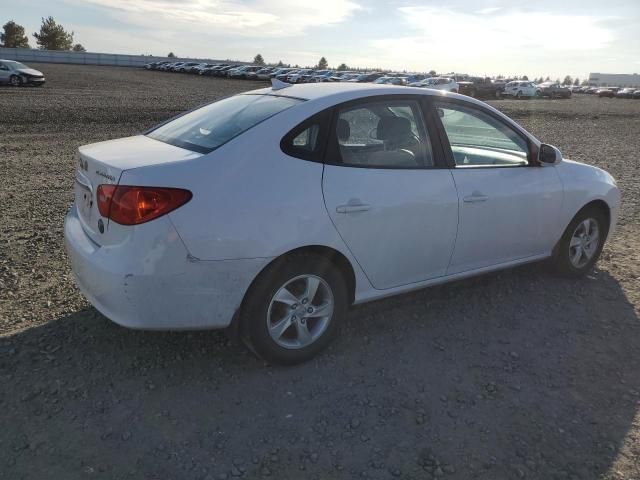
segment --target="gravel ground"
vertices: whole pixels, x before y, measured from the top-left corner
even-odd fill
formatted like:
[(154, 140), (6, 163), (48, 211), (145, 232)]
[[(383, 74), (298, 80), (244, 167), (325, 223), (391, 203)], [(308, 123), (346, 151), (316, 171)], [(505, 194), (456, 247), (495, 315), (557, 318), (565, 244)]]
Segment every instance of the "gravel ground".
[(579, 281), (557, 278), (537, 264), (360, 306), (351, 312), (339, 340), (326, 353), (308, 364), (290, 368), (269, 368), (219, 332), (157, 333), (130, 331), (110, 323), (85, 302), (72, 282), (62, 243), (62, 220), (71, 201), (76, 148), (83, 144), (133, 134), (176, 113), (221, 96), (259, 86), (251, 83), (110, 67), (39, 65), (49, 79), (45, 88), (0, 88), (0, 463), (0, 479), (88, 478), (201, 479), (245, 478), (312, 479), (390, 478), (421, 479), (640, 479), (640, 183), (638, 179), (640, 140), (640, 101), (575, 96), (572, 100), (492, 101), (543, 140), (559, 146), (567, 157), (605, 167), (616, 177), (624, 195), (619, 228), (593, 274)]

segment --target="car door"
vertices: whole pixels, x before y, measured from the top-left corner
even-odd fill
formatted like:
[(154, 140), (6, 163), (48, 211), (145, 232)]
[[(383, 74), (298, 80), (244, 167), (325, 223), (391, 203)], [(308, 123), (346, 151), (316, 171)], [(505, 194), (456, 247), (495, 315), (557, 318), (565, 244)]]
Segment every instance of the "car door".
[(372, 284), (377, 289), (387, 289), (444, 275), (453, 249), (458, 221), (458, 200), (453, 178), (445, 163), (440, 145), (432, 141), (433, 131), (427, 128), (420, 96), (391, 95), (366, 99), (340, 105), (335, 109), (325, 160), (323, 179), (323, 190), (327, 211), (335, 227)]
[(7, 65), (1, 62), (0, 63), (0, 83), (8, 83), (11, 71)]
[(459, 198), (459, 225), (456, 243), (447, 274), (454, 274), (550, 253), (557, 239), (564, 188), (554, 167), (535, 166), (530, 143), (525, 136), (488, 109), (465, 102), (450, 100), (438, 100), (433, 104), (443, 143), (448, 155)]

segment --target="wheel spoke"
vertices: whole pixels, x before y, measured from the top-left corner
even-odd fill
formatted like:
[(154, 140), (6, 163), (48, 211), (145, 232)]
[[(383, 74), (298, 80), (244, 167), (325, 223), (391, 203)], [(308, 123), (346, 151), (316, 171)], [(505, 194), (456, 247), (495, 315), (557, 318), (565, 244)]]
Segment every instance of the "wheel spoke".
[(304, 325), (301, 321), (296, 321), (295, 325), (297, 333), (297, 337), (299, 344), (303, 346), (308, 344), (312, 341), (312, 337), (310, 332), (305, 321)]
[(583, 249), (583, 251), (584, 255), (588, 258), (586, 259), (591, 259), (593, 256), (595, 252), (595, 249), (593, 248), (587, 247)]
[(292, 324), (292, 315), (287, 315), (287, 316), (272, 326), (270, 328), (272, 335), (276, 338), (280, 338), (284, 333)]
[(282, 287), (276, 294), (273, 299), (275, 301), (289, 305), (293, 305), (299, 303), (299, 299), (292, 294), (286, 287)]
[(307, 314), (307, 317), (312, 318), (321, 317), (329, 315), (332, 313), (333, 306), (332, 303), (325, 303), (316, 307), (313, 307), (314, 309), (312, 313)]
[(579, 265), (580, 260), (582, 256), (582, 247), (580, 246), (576, 246), (573, 254), (571, 254), (571, 261), (574, 266), (578, 267)]
[(582, 227), (585, 235), (589, 235), (591, 230), (591, 219), (585, 219), (581, 224)]
[(308, 299), (309, 302), (312, 302), (317, 292), (318, 288), (320, 284), (320, 280), (316, 277), (309, 276), (306, 280), (306, 290), (303, 296)]
[(570, 243), (570, 247), (579, 247), (581, 244), (581, 240), (579, 237), (575, 236), (574, 235), (571, 239)]

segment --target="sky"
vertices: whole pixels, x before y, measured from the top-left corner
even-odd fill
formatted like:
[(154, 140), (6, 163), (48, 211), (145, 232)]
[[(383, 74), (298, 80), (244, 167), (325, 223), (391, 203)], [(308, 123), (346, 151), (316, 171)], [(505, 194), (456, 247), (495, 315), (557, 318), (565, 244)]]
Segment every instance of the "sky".
[(93, 52), (165, 55), (171, 51), (181, 57), (250, 60), (259, 52), (268, 61), (314, 66), (323, 55), (333, 68), (343, 62), (350, 66), (418, 71), (456, 72), (477, 75), (517, 75), (586, 78), (590, 72), (611, 73), (640, 73), (640, 0), (425, 0), (319, 0), (31, 0), (27, 3), (14, 0), (0, 0), (0, 25), (11, 19), (24, 26), (29, 34), (31, 47), (36, 46), (31, 33), (38, 30), (42, 17), (51, 15), (66, 28), (74, 31), (74, 40)]

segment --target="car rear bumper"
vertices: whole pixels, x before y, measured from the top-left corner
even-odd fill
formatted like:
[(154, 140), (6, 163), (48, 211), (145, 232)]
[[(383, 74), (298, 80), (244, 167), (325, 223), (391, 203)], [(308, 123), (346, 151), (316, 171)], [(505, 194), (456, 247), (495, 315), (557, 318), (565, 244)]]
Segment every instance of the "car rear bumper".
[(64, 226), (65, 244), (77, 285), (83, 294), (95, 308), (108, 318), (118, 324), (129, 328), (151, 330), (172, 330), (224, 328), (229, 325), (251, 282), (270, 259), (249, 259), (218, 261), (200, 261), (190, 256), (170, 221), (166, 216), (140, 226), (147, 230), (130, 241), (111, 246), (101, 246), (92, 241), (83, 230), (74, 205), (67, 215)]

